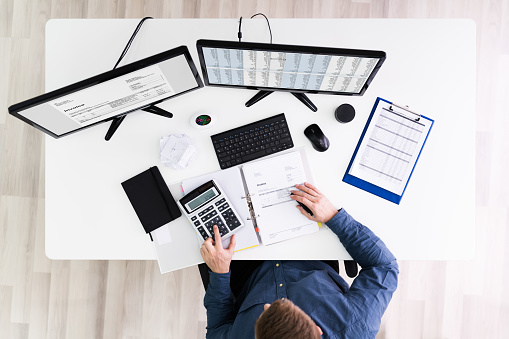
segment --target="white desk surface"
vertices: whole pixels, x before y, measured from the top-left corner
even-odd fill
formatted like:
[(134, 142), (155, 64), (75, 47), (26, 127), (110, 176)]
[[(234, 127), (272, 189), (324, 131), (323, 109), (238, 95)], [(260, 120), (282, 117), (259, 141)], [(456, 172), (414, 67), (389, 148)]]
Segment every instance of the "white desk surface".
[[(380, 237), (399, 259), (447, 260), (472, 258), (475, 247), (474, 177), (475, 139), (475, 25), (469, 20), (309, 19), (270, 19), (274, 43), (382, 50), (387, 53), (387, 59), (363, 97), (308, 95), (319, 109), (313, 113), (289, 93), (275, 93), (247, 109), (243, 104), (256, 92), (248, 90), (206, 87), (163, 103), (159, 106), (175, 113), (174, 118), (169, 119), (142, 112), (129, 114), (109, 143), (103, 140), (110, 123), (103, 124), (58, 140), (46, 136), (46, 253), (50, 259), (155, 259), (155, 251), (119, 183), (156, 164), (168, 184), (219, 169), (210, 139), (210, 135), (285, 111), (296, 147), (306, 147), (316, 185), (337, 207), (341, 206)], [(406, 105), (436, 121), (400, 205), (396, 205), (341, 181), (365, 123), (377, 96)], [(46, 27), (46, 90), (52, 90), (111, 69), (115, 63), (139, 20), (109, 20), (50, 20)], [(146, 21), (124, 60), (123, 64), (181, 45), (187, 45), (198, 69), (199, 65), (195, 44), (200, 38), (236, 40), (237, 19), (159, 19)], [(236, 252), (235, 259), (345, 259), (349, 257), (340, 242), (328, 229), (314, 234), (277, 244)], [(164, 168), (158, 161), (160, 135), (189, 134), (199, 151), (197, 158), (184, 171)], [(175, 270), (201, 262), (195, 233), (183, 217), (169, 226), (176, 254), (169, 259)], [(311, 123), (318, 123), (331, 141), (330, 149), (323, 153), (314, 151), (302, 131)], [(243, 20), (243, 41), (268, 42), (268, 32), (265, 20)], [(193, 129), (189, 124), (190, 116), (198, 112), (209, 112), (217, 115), (218, 123), (206, 130)], [(333, 111), (341, 103), (350, 103), (356, 108), (356, 117), (350, 124), (339, 124), (334, 120)]]

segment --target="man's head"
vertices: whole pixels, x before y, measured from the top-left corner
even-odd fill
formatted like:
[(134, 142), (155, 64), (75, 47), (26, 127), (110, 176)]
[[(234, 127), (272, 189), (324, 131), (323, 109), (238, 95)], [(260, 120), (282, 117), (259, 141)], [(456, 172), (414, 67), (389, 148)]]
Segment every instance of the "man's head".
[(320, 338), (322, 331), (307, 314), (289, 300), (285, 299), (276, 301), (271, 304), (265, 304), (265, 309), (260, 316), (255, 325), (255, 339), (275, 338), (286, 339), (309, 339)]

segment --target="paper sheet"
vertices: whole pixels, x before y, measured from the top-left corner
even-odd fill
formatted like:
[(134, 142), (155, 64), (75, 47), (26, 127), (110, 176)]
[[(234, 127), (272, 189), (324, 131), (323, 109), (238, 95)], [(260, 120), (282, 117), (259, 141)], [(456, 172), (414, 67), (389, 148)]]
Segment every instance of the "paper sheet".
[(390, 110), (391, 104), (383, 101), (379, 102), (350, 169), (349, 174), (399, 195), (403, 193), (421, 149), (432, 123), (426, 119), (415, 121)]
[(300, 152), (296, 151), (242, 166), (247, 187), (251, 195), (254, 210), (257, 216), (257, 222), (263, 243), (266, 245), (313, 232), (319, 229), (318, 224), (309, 220), (296, 208), (297, 202), (290, 198), (290, 191), (295, 189), (295, 184), (302, 184), (307, 180)]
[(160, 142), (160, 161), (167, 167), (171, 167), (175, 169), (183, 169), (187, 167), (189, 163), (192, 159), (196, 152), (196, 148), (192, 144), (190, 137), (184, 134), (179, 135), (173, 135), (165, 136), (161, 137)]
[(151, 232), (151, 234), (155, 241), (160, 245), (171, 243), (171, 235), (169, 229), (168, 224), (162, 226)]

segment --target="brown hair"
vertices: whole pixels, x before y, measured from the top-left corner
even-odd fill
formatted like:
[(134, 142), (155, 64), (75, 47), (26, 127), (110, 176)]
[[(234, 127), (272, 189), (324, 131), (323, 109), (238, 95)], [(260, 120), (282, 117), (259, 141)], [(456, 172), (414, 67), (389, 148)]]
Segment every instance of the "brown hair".
[(311, 318), (290, 300), (277, 300), (265, 311), (261, 315), (258, 319), (255, 325), (255, 339), (275, 338), (282, 339), (306, 339), (321, 338), (316, 325)]

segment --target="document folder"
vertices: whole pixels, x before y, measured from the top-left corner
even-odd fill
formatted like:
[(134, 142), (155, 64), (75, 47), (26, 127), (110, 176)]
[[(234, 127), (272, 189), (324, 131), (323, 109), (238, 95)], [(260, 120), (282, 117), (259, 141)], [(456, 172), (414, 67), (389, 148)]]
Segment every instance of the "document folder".
[(343, 181), (394, 203), (399, 204), (401, 200), (431, 130), (434, 120), (416, 113), (403, 106), (394, 104), (381, 98), (377, 98), (360, 138), (344, 176)]
[(156, 166), (154, 166), (139, 174), (125, 181), (121, 184), (139, 219), (146, 233), (149, 233), (160, 227), (181, 216), (181, 213), (160, 172)]

